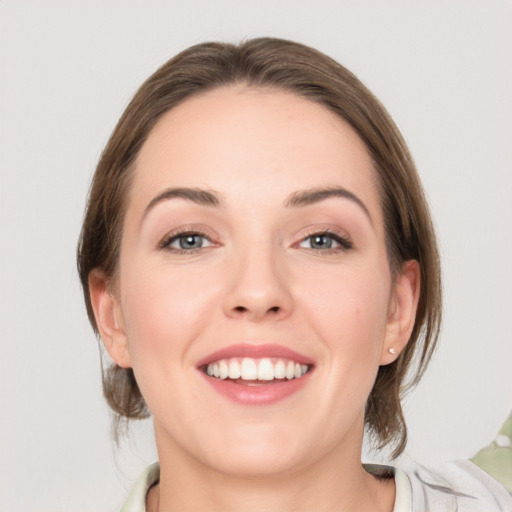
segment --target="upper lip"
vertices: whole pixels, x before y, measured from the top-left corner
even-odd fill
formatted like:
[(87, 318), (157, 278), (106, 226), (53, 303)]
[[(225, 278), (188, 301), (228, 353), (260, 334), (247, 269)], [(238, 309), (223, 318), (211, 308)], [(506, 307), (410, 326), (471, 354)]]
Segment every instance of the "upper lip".
[(275, 344), (255, 344), (243, 343), (229, 346), (216, 351), (202, 358), (197, 364), (198, 367), (202, 367), (218, 360), (238, 357), (243, 358), (252, 358), (256, 359), (263, 358), (280, 358), (292, 360), (301, 364), (312, 365), (314, 360), (289, 348)]

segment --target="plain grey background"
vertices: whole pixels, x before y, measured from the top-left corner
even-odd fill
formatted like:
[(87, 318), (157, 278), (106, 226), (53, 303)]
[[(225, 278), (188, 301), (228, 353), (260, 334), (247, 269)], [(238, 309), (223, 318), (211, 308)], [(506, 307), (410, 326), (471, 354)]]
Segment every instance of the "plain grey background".
[(430, 464), (443, 459), (467, 457), (491, 441), (512, 405), (512, 213), (511, 209), (512, 175), (512, 2), (499, 0), (389, 1), (330, 1), (324, 0), (260, 1), (22, 1), (0, 1), (1, 31), (1, 196), (0, 511), (118, 511), (135, 476), (155, 458), (150, 421), (140, 425), (118, 451), (113, 450), (109, 432), (109, 414), (101, 395), (98, 347), (87, 321), (74, 265), (75, 247), (90, 179), (103, 146), (127, 102), (143, 80), (168, 58), (191, 44), (210, 39), (237, 41), (247, 37), (267, 35), (294, 39), (320, 49), (353, 70), (382, 100), (405, 135), (422, 176), (439, 234), (444, 269), (445, 319), (439, 349), (423, 382), (405, 401), (410, 434), (408, 455)]

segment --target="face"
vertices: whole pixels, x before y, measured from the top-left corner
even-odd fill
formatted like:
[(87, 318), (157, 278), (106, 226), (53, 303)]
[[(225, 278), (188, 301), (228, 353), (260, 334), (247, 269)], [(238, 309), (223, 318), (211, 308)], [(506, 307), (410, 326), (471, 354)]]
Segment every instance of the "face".
[[(162, 117), (146, 141), (137, 160), (124, 223), (118, 276), (109, 294), (101, 277), (91, 280), (93, 303), (106, 347), (118, 365), (133, 367), (140, 388), (154, 418), (159, 453), (225, 472), (256, 476), (281, 474), (348, 456), (359, 461), (365, 404), (380, 365), (392, 362), (407, 341), (415, 306), (415, 267), (408, 268), (397, 281), (392, 280), (386, 250), (384, 225), (374, 171), (365, 147), (351, 127), (324, 107), (288, 93), (240, 88), (224, 88), (190, 99)], [(393, 345), (396, 355), (388, 353)]]

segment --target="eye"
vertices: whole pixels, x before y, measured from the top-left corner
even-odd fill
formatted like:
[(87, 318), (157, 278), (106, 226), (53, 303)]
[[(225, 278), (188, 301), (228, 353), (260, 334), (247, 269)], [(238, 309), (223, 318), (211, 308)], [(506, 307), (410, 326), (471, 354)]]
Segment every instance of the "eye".
[(303, 248), (326, 251), (331, 250), (348, 250), (352, 248), (352, 244), (350, 240), (334, 233), (324, 232), (311, 234), (300, 242), (299, 247)]
[(181, 252), (190, 252), (207, 247), (212, 246), (213, 242), (209, 238), (202, 234), (197, 232), (185, 232), (173, 235), (163, 240), (160, 245), (160, 248)]

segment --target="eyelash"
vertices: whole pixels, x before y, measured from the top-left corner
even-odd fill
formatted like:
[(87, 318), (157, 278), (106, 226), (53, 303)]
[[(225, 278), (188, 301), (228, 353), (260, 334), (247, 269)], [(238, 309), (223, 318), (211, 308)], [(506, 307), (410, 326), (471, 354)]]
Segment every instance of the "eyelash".
[[(216, 244), (209, 236), (202, 232), (197, 230), (184, 229), (184, 230), (172, 234), (164, 238), (158, 245), (159, 249), (181, 254), (193, 254), (197, 252), (208, 248)], [(310, 247), (304, 247), (304, 249), (320, 253), (320, 252), (329, 254), (350, 251), (353, 247), (353, 242), (347, 237), (341, 236), (338, 232), (328, 230), (315, 231), (302, 238), (296, 245), (300, 245), (306, 241), (311, 240), (316, 237), (321, 237), (326, 236), (339, 245), (338, 247), (323, 249), (317, 249)], [(171, 244), (181, 239), (192, 236), (201, 238), (208, 241), (211, 245), (188, 249), (171, 247)]]
[(347, 237), (342, 236), (338, 232), (326, 229), (319, 231), (315, 231), (309, 234), (305, 237), (300, 240), (299, 245), (308, 240), (318, 237), (326, 236), (339, 245), (339, 247), (323, 249), (305, 248), (305, 249), (316, 252), (321, 252), (329, 254), (341, 252), (347, 252), (353, 248), (353, 244), (351, 240)]
[[(158, 249), (166, 250), (174, 253), (183, 254), (192, 254), (205, 249), (215, 244), (210, 237), (200, 231), (196, 230), (185, 229), (182, 231), (176, 232), (164, 238), (158, 245)], [(208, 241), (211, 245), (204, 247), (192, 248), (188, 249), (171, 247), (171, 244), (181, 239), (193, 236), (200, 237)]]

